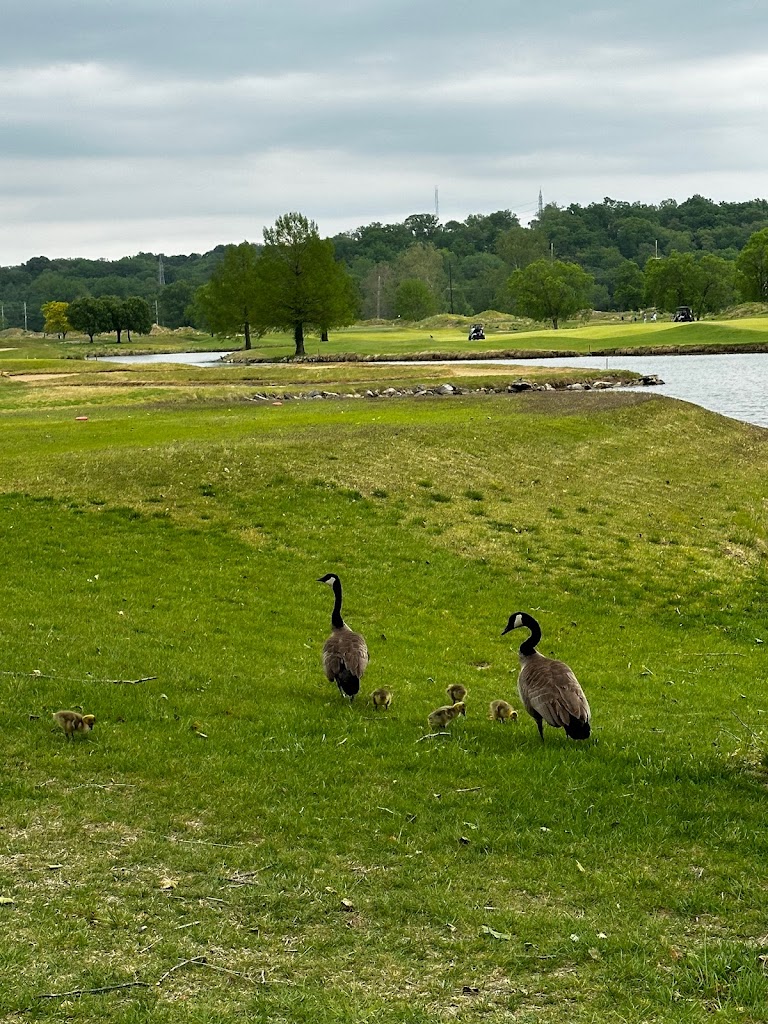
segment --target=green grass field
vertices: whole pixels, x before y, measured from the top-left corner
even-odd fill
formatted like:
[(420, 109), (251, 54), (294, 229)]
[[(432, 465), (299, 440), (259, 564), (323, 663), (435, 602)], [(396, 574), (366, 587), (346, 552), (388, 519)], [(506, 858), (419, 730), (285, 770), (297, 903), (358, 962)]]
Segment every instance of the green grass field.
[[(766, 899), (766, 432), (652, 394), (544, 393), (423, 400), (251, 403), (198, 386), (178, 370), (179, 392), (83, 380), (66, 395), (63, 382), (0, 377), (0, 586), (0, 691), (4, 708), (0, 888), (0, 1021), (204, 1022), (593, 1022), (757, 1022), (766, 1016)], [(500, 637), (510, 612), (530, 610), (543, 624), (542, 652), (570, 662), (593, 705), (593, 739), (581, 745), (550, 729), (542, 746), (531, 718), (503, 727), (486, 719), (491, 698), (516, 699), (518, 634)], [(320, 651), (330, 626), (331, 593), (315, 579), (337, 571), (345, 584), (345, 618), (367, 638), (372, 658), (359, 700), (350, 708), (321, 674)], [(454, 681), (468, 686), (468, 714), (446, 736), (423, 740), (428, 715)], [(51, 728), (50, 713), (77, 706), (98, 716), (94, 734), (69, 743)], [(391, 711), (376, 713), (364, 696), (383, 684), (395, 693)]]
[[(402, 327), (396, 324), (358, 325), (332, 332), (329, 342), (323, 344), (317, 335), (308, 335), (305, 341), (306, 354), (310, 359), (357, 358), (392, 358), (480, 356), (528, 353), (598, 354), (655, 350), (666, 354), (688, 349), (719, 351), (768, 348), (768, 318), (762, 316), (678, 324), (665, 319), (652, 323), (621, 321), (603, 314), (596, 320), (567, 322), (560, 330), (544, 329), (533, 323), (496, 314), (486, 321), (486, 341), (468, 343), (466, 326), (444, 327), (445, 315), (419, 326)], [(90, 357), (149, 352), (222, 351), (243, 349), (243, 337), (228, 339), (214, 338), (192, 331), (180, 331), (148, 337), (136, 336), (118, 346), (110, 336), (98, 337), (93, 344), (73, 336), (63, 344), (55, 339), (0, 337), (0, 367), (8, 361), (51, 358), (86, 359)], [(278, 360), (292, 357), (295, 348), (291, 336), (277, 333), (254, 339), (252, 350), (235, 353), (235, 361)]]

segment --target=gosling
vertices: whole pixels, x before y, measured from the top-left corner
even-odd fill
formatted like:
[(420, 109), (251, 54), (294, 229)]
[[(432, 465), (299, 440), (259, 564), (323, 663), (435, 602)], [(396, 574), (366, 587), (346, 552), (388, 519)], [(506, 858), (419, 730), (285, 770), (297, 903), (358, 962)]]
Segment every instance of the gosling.
[(441, 729), (446, 728), (448, 724), (460, 714), (466, 715), (465, 703), (460, 701), (450, 705), (440, 707), (429, 714), (428, 721), (430, 728), (435, 729)]
[(489, 708), (489, 719), (505, 724), (509, 721), (516, 721), (518, 716), (516, 710), (505, 700), (498, 699), (491, 701)]
[(446, 692), (453, 705), (455, 703), (464, 701), (467, 694), (467, 690), (465, 686), (459, 683), (455, 683), (447, 687)]
[(90, 714), (86, 715), (82, 715), (77, 712), (66, 710), (61, 710), (52, 714), (52, 717), (55, 723), (62, 728), (67, 739), (73, 739), (76, 732), (84, 734), (90, 732), (93, 728), (95, 721), (95, 716)]
[(382, 707), (386, 710), (388, 710), (392, 701), (392, 694), (387, 688), (380, 688), (373, 691), (370, 696), (374, 707), (377, 710)]

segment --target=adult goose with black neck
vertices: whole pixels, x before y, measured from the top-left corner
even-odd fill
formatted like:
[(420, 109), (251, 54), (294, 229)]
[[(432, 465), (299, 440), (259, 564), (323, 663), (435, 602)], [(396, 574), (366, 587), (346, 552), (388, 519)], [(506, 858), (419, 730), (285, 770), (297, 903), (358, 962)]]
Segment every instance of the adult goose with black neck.
[(349, 697), (351, 702), (360, 689), (360, 680), (367, 666), (369, 658), (366, 642), (362, 636), (348, 627), (341, 616), (342, 598), (342, 586), (338, 575), (329, 572), (317, 581), (332, 586), (335, 600), (331, 620), (332, 632), (323, 645), (323, 669), (328, 680), (336, 683), (342, 696)]
[(590, 708), (584, 693), (575, 675), (569, 666), (563, 662), (545, 657), (535, 649), (541, 638), (541, 629), (535, 618), (524, 612), (516, 612), (511, 615), (502, 636), (516, 628), (527, 628), (531, 634), (519, 647), (520, 671), (518, 681), (518, 692), (526, 711), (534, 718), (543, 742), (543, 720), (555, 728), (563, 728), (570, 738), (578, 740), (587, 739), (590, 735)]

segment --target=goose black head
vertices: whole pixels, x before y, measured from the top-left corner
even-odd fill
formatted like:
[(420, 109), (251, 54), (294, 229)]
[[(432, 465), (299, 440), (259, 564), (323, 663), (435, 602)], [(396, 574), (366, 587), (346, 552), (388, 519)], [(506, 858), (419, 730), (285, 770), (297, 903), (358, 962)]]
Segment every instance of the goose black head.
[(522, 627), (524, 624), (523, 617), (523, 613), (517, 612), (511, 615), (506, 626), (501, 635), (503, 636), (514, 629)]
[(333, 586), (335, 582), (339, 581), (339, 577), (335, 574), (329, 573), (321, 577), (316, 581), (319, 582), (324, 583), (330, 586)]

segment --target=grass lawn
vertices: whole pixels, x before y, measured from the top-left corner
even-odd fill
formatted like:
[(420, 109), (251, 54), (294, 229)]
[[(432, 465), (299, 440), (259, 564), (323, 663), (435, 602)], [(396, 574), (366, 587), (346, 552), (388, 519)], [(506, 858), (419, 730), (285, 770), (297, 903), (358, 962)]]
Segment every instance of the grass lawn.
[[(304, 342), (308, 359), (359, 358), (425, 358), (490, 357), (494, 355), (591, 354), (635, 354), (653, 350), (663, 354), (686, 351), (768, 350), (768, 317), (728, 319), (677, 324), (664, 319), (657, 322), (622, 322), (612, 318), (567, 322), (560, 330), (544, 329), (528, 321), (519, 321), (506, 317), (486, 322), (486, 341), (469, 343), (465, 327), (423, 326), (359, 325), (332, 332), (329, 342), (323, 344), (316, 335), (308, 335)], [(136, 336), (118, 346), (115, 341), (102, 336), (93, 343), (72, 336), (65, 342), (37, 337), (0, 337), (0, 369), (19, 361), (60, 359), (79, 360), (100, 356), (153, 352), (232, 351), (234, 362), (283, 360), (294, 355), (294, 342), (288, 334), (271, 334), (261, 339), (254, 338), (252, 350), (242, 351), (243, 337), (229, 339), (213, 338), (194, 331), (179, 331), (145, 337)]]
[[(0, 1021), (303, 1022), (648, 1022), (761, 1021), (766, 1007), (766, 562), (766, 432), (649, 393), (542, 393), (418, 400), (251, 403), (195, 392), (183, 370), (175, 400), (168, 381), (156, 391), (82, 381), (71, 403), (40, 381), (0, 377), (0, 587), (0, 691), (4, 713), (0, 838)], [(542, 745), (531, 718), (504, 727), (486, 719), (491, 698), (516, 699), (518, 633), (500, 637), (511, 611), (530, 610), (543, 624), (542, 653), (565, 659), (580, 678), (593, 709), (593, 739), (578, 745), (550, 728)], [(332, 594), (314, 581), (332, 570), (345, 584), (344, 617), (366, 636), (372, 657), (359, 699), (350, 708), (322, 675), (319, 651), (329, 630)], [(427, 716), (454, 681), (468, 686), (468, 711), (447, 736), (424, 740)], [(65, 706), (96, 714), (95, 732), (72, 743), (51, 729), (50, 713)], [(365, 695), (382, 685), (395, 693), (389, 712), (375, 712)]]

